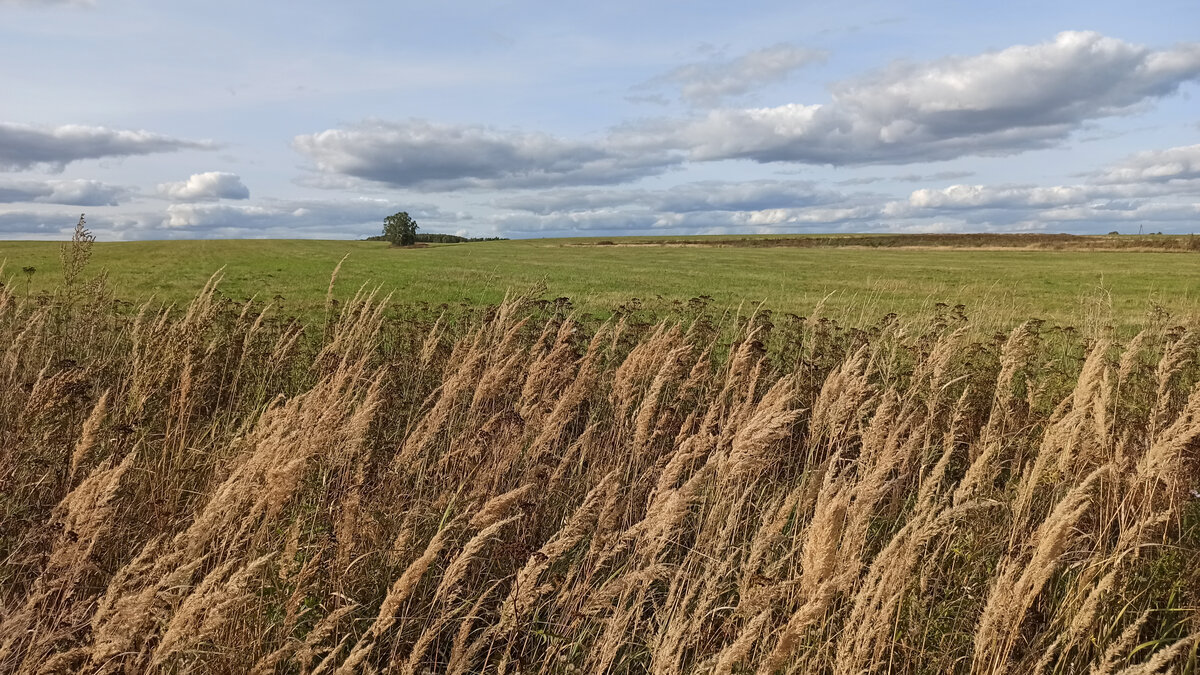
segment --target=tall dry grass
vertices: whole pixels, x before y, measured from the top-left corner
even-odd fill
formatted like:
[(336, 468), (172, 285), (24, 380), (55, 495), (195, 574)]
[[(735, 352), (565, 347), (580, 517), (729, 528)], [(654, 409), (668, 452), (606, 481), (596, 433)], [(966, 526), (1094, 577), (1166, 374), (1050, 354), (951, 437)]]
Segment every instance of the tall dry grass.
[(1028, 322), (1006, 336), (980, 337), (958, 312), (915, 326), (890, 318), (851, 330), (823, 318), (688, 315), (656, 323), (630, 312), (600, 324), (525, 298), (513, 298), (481, 317), (397, 315), (380, 296), (365, 289), (310, 327), (254, 302), (237, 306), (221, 299), (217, 277), (186, 308), (123, 308), (75, 274), (57, 297), (0, 294), (0, 577), (0, 672), (796, 673), (1117, 673), (1196, 672), (1200, 637), (1200, 331), (1158, 321), (1127, 344)]

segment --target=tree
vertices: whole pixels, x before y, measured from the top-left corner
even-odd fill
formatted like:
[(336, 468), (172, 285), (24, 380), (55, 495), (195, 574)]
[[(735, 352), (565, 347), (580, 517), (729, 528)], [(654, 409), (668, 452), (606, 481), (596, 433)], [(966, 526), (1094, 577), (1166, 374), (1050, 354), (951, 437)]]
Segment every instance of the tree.
[(417, 223), (411, 218), (407, 212), (400, 212), (384, 218), (383, 238), (395, 246), (410, 246), (416, 243), (416, 233), (418, 229)]

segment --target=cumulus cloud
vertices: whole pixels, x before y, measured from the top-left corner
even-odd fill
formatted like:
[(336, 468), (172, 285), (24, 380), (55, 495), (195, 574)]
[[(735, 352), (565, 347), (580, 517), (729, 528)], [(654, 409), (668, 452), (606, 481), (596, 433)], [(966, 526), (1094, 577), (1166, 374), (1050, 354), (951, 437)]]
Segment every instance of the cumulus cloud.
[(1090, 186), (1077, 185), (1040, 187), (1019, 186), (954, 185), (946, 188), (932, 189), (926, 188), (913, 191), (908, 198), (890, 201), (882, 207), (884, 217), (900, 220), (927, 217), (953, 217), (975, 223), (1008, 224), (1019, 222), (1040, 220), (1042, 215), (1050, 210), (1095, 204), (1100, 205), (1115, 198)]
[(294, 148), (309, 157), (323, 171), (400, 187), (429, 190), (529, 188), (568, 185), (590, 185), (622, 183), (661, 172), (679, 160), (665, 151), (650, 152), (626, 150), (615, 144), (564, 140), (547, 134), (499, 130), (481, 126), (460, 126), (413, 120), (402, 122), (368, 122), (345, 129), (333, 129), (294, 138)]
[(190, 149), (212, 149), (213, 143), (183, 140), (147, 131), (116, 130), (103, 127), (72, 125), (53, 127), (37, 127), (28, 125), (0, 122), (0, 170), (27, 170), (41, 165), (60, 171), (65, 165), (79, 160), (152, 154)]
[(1096, 182), (1107, 183), (1164, 182), (1171, 181), (1200, 179), (1200, 144), (1139, 153), (1099, 174)]
[(22, 202), (86, 206), (115, 206), (129, 193), (125, 188), (106, 184), (100, 181), (90, 180), (17, 181), (9, 179), (0, 179), (0, 203), (18, 203)]
[(796, 162), (839, 165), (894, 164), (948, 159), (968, 155), (996, 155), (1052, 146), (1062, 141), (1089, 120), (1129, 113), (1140, 105), (1175, 92), (1181, 84), (1200, 78), (1200, 43), (1187, 43), (1158, 51), (1091, 32), (1065, 32), (1046, 43), (924, 63), (900, 63), (868, 75), (833, 85), (830, 103), (785, 105), (771, 108), (717, 110), (685, 126), (667, 142), (688, 150), (690, 159), (700, 161), (741, 158), (762, 162)]
[(883, 212), (888, 218), (905, 219), (951, 215), (970, 223), (994, 225), (1035, 224), (1041, 227), (1062, 227), (1073, 230), (1096, 231), (1113, 222), (1140, 221), (1165, 230), (1180, 232), (1193, 231), (1200, 208), (1200, 177), (1196, 170), (1196, 145), (1140, 153), (1092, 175), (1089, 181), (1073, 185), (1040, 186), (1032, 185), (955, 185), (940, 189), (924, 188), (913, 191), (907, 199), (895, 200), (884, 205)]
[[(296, 137), (292, 144), (325, 175), (422, 190), (541, 188), (622, 184), (661, 173), (685, 163), (739, 159), (844, 166), (917, 163), (977, 155), (1003, 155), (1057, 145), (1096, 119), (1130, 113), (1200, 77), (1200, 42), (1153, 49), (1090, 32), (1065, 32), (1044, 43), (922, 63), (899, 63), (870, 74), (833, 84), (829, 102), (746, 109), (724, 108), (690, 119), (658, 119), (619, 126), (598, 140), (572, 140), (541, 133), (411, 120), (400, 122), (374, 121)], [(669, 76), (695, 98), (723, 96), (782, 72), (807, 58), (798, 47), (777, 46), (703, 69), (680, 70)], [(937, 181), (963, 175), (948, 172), (933, 175)], [(929, 177), (899, 176), (900, 181)]]
[(982, 185), (956, 185), (941, 189), (920, 189), (912, 192), (908, 200), (910, 206), (920, 209), (942, 209), (947, 210), (960, 209), (1050, 207), (1082, 203), (1096, 196), (1097, 191), (1084, 186), (1062, 186), (1040, 187), (1025, 186), (1011, 187), (994, 187)]
[(730, 60), (686, 64), (639, 86), (634, 89), (653, 89), (667, 86), (679, 88), (680, 99), (697, 106), (714, 106), (724, 98), (744, 94), (757, 88), (783, 79), (799, 68), (826, 59), (826, 53), (789, 44), (779, 44), (750, 52)]
[(157, 189), (160, 194), (172, 200), (182, 202), (216, 201), (222, 199), (241, 200), (250, 198), (250, 192), (237, 174), (222, 172), (207, 172), (191, 175), (187, 181), (159, 184)]
[[(940, 189), (924, 188), (913, 191), (907, 199), (890, 203), (886, 209), (891, 216), (909, 216), (921, 211), (970, 211), (1003, 209), (1028, 211), (1028, 217), (1055, 217), (1068, 213), (1096, 213), (1101, 214), (1143, 212), (1162, 214), (1173, 213), (1190, 213), (1189, 208), (1179, 209), (1191, 197), (1200, 195), (1200, 145), (1142, 152), (1095, 173), (1088, 182), (1072, 185), (1043, 186), (1029, 185), (955, 185)], [(1155, 198), (1175, 198), (1176, 204), (1160, 200), (1156, 206), (1146, 201)]]

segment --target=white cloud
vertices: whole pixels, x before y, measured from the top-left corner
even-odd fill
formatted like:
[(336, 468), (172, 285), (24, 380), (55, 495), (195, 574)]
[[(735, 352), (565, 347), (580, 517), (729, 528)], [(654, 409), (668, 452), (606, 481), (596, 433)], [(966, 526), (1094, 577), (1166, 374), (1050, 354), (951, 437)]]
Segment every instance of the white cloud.
[[(753, 51), (731, 60), (685, 64), (634, 89), (650, 89), (665, 86), (678, 87), (682, 99), (694, 105), (711, 106), (718, 104), (724, 98), (744, 94), (757, 88), (783, 79), (799, 68), (826, 59), (826, 53), (789, 44), (779, 44)], [(654, 97), (642, 97), (652, 101)]]
[(192, 149), (212, 149), (213, 143), (183, 140), (147, 131), (116, 130), (103, 127), (68, 125), (53, 127), (37, 127), (28, 125), (0, 122), (0, 170), (25, 170), (40, 166), (46, 166), (54, 170), (60, 170), (67, 164), (80, 160), (132, 156)]
[[(851, 165), (916, 163), (976, 155), (1004, 155), (1058, 144), (1092, 120), (1131, 112), (1200, 77), (1200, 42), (1155, 50), (1091, 32), (1063, 32), (1049, 42), (924, 63), (899, 63), (872, 74), (834, 84), (830, 102), (749, 109), (719, 109), (693, 120), (657, 119), (617, 127), (599, 141), (570, 140), (547, 134), (418, 121), (394, 122), (377, 121), (295, 137), (293, 145), (325, 174), (420, 190), (501, 189), (621, 184), (662, 173), (683, 163), (741, 159), (763, 162)], [(799, 51), (784, 46), (761, 50), (715, 67), (671, 76), (694, 89), (693, 97), (719, 96), (803, 60)]]
[(913, 191), (907, 199), (891, 201), (882, 208), (887, 217), (899, 220), (950, 215), (978, 225), (1017, 225), (1064, 228), (1075, 231), (1102, 231), (1114, 222), (1135, 222), (1174, 232), (1189, 232), (1195, 229), (1200, 206), (1200, 177), (1196, 173), (1194, 147), (1182, 147), (1141, 153), (1093, 175), (1090, 181), (1074, 185), (1043, 186), (1021, 185), (1016, 186), (956, 185), (940, 189), (923, 188)]
[(9, 179), (0, 179), (0, 203), (17, 203), (21, 202), (89, 206), (116, 206), (128, 193), (127, 189), (117, 186), (109, 185), (99, 181), (90, 180), (17, 181)]
[(1031, 46), (1020, 45), (996, 52), (915, 64), (901, 63), (872, 74), (833, 85), (830, 103), (808, 105), (796, 103), (769, 108), (714, 111), (681, 129), (668, 143), (688, 150), (692, 161), (743, 158), (763, 162), (794, 162), (841, 165), (920, 162), (965, 156), (1006, 154), (1058, 144), (1089, 120), (1128, 113), (1147, 102), (1174, 93), (1182, 83), (1200, 78), (1200, 43), (1189, 43), (1158, 51), (1091, 32), (1062, 32), (1053, 41)]
[(1096, 220), (1112, 219), (1114, 213), (1149, 213), (1161, 218), (1164, 214), (1187, 214), (1191, 212), (1190, 198), (1200, 195), (1200, 145), (1143, 152), (1096, 173), (1089, 182), (1074, 185), (1028, 186), (955, 185), (939, 189), (924, 188), (913, 191), (908, 199), (887, 204), (887, 214), (898, 217), (911, 216), (920, 212), (953, 211), (1017, 210), (1026, 212), (1026, 217), (1060, 219), (1071, 213), (1070, 220), (1082, 220), (1085, 213), (1096, 214)]
[(954, 209), (1052, 207), (1083, 203), (1097, 195), (1097, 191), (1083, 186), (1019, 187), (995, 187), (980, 185), (955, 185), (942, 189), (920, 189), (911, 193), (907, 204), (918, 209), (937, 209), (950, 210)]
[(1200, 179), (1200, 144), (1139, 153), (1104, 171), (1097, 178), (1097, 182), (1108, 183), (1160, 182)]
[(207, 172), (191, 175), (187, 181), (158, 184), (158, 192), (171, 200), (183, 202), (214, 201), (222, 199), (240, 200), (249, 198), (250, 194), (248, 189), (237, 174), (222, 172)]
[(345, 129), (333, 129), (294, 138), (294, 148), (311, 158), (322, 171), (395, 186), (427, 190), (452, 190), (466, 188), (498, 189), (623, 183), (661, 172), (678, 161), (664, 152), (625, 151), (616, 144), (564, 140), (547, 134), (499, 130), (481, 126), (459, 126), (412, 120), (405, 122), (370, 121)]

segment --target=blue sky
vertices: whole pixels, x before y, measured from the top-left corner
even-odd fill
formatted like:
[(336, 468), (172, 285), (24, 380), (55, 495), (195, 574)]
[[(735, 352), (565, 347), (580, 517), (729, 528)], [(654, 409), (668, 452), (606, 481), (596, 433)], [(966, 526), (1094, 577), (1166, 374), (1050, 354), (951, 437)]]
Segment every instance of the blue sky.
[(62, 238), (82, 211), (101, 239), (273, 237), (357, 238), (378, 232), (385, 215), (407, 209), (426, 231), (509, 237), (645, 234), (909, 231), (1190, 232), (1200, 230), (1200, 8), (1193, 2), (853, 2), (527, 2), (155, 3), (120, 0), (0, 0), (0, 238)]

